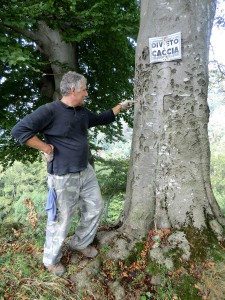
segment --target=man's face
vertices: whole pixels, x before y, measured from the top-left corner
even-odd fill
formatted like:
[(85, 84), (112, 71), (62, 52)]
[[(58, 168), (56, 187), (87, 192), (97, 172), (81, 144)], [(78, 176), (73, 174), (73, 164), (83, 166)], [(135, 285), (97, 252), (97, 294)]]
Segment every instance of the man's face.
[(74, 89), (73, 92), (74, 97), (76, 102), (76, 105), (80, 106), (84, 104), (84, 100), (86, 96), (87, 98), (88, 94), (86, 87), (86, 84), (83, 84), (79, 92), (78, 91)]

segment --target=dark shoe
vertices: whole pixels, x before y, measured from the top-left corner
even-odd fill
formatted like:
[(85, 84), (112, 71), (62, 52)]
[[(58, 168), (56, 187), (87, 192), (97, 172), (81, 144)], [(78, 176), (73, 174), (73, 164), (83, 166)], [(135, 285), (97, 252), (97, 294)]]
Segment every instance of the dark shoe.
[(60, 261), (59, 263), (58, 263), (54, 265), (48, 266), (46, 267), (49, 272), (57, 276), (62, 276), (66, 271), (66, 269)]
[(92, 246), (89, 246), (83, 249), (77, 250), (78, 251), (86, 257), (88, 258), (92, 258), (96, 257), (98, 253), (97, 249)]

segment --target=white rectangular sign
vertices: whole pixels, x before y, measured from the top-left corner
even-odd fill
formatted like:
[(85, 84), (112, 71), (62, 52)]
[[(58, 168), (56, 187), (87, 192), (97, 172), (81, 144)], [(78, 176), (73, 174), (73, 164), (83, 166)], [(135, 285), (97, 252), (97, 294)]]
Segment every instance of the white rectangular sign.
[(150, 63), (154, 63), (168, 61), (176, 60), (181, 59), (181, 32), (179, 32), (174, 34), (166, 36), (160, 37), (149, 38), (150, 61)]

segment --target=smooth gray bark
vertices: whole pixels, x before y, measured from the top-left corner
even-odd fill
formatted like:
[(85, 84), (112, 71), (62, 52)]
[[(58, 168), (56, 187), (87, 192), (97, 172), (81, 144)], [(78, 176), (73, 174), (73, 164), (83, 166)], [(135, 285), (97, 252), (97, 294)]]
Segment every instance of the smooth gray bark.
[[(141, 21), (136, 53), (135, 100), (138, 100), (135, 106), (134, 125), (131, 159), (128, 178), (123, 230), (130, 236), (143, 237), (150, 227), (165, 228), (170, 227), (177, 228), (193, 226), (199, 229), (204, 228), (210, 220), (216, 220), (223, 224), (225, 223), (213, 194), (210, 181), (210, 152), (208, 136), (208, 130), (209, 110), (207, 102), (208, 80), (208, 57), (210, 37), (216, 6), (216, 0), (191, 0), (187, 1), (173, 0), (168, 1), (158, 0), (141, 0)], [(181, 31), (182, 43), (182, 60), (150, 64), (149, 51), (149, 38), (171, 35)]]
[[(54, 30), (49, 27), (45, 22), (41, 21), (39, 24), (37, 31), (29, 32), (24, 32), (25, 35), (33, 40), (37, 43), (37, 49), (44, 55), (48, 58), (52, 72), (52, 74), (49, 74), (54, 76), (54, 92), (52, 96), (53, 100), (61, 98), (60, 91), (59, 87), (62, 76), (67, 71), (76, 69), (76, 57), (75, 44), (65, 42), (60, 34), (58, 30)], [(44, 81), (44, 85), (43, 89), (45, 89), (44, 93), (48, 96), (52, 94), (52, 83), (46, 79)]]

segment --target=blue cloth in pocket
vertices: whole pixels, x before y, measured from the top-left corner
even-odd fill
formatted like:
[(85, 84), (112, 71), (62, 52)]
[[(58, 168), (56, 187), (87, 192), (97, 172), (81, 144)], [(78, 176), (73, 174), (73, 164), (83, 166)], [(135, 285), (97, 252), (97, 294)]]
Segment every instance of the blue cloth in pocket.
[(57, 198), (56, 192), (54, 188), (55, 187), (51, 187), (49, 190), (47, 198), (46, 209), (46, 210), (48, 214), (48, 221), (54, 221), (56, 216), (57, 209), (56, 204), (56, 196)]

